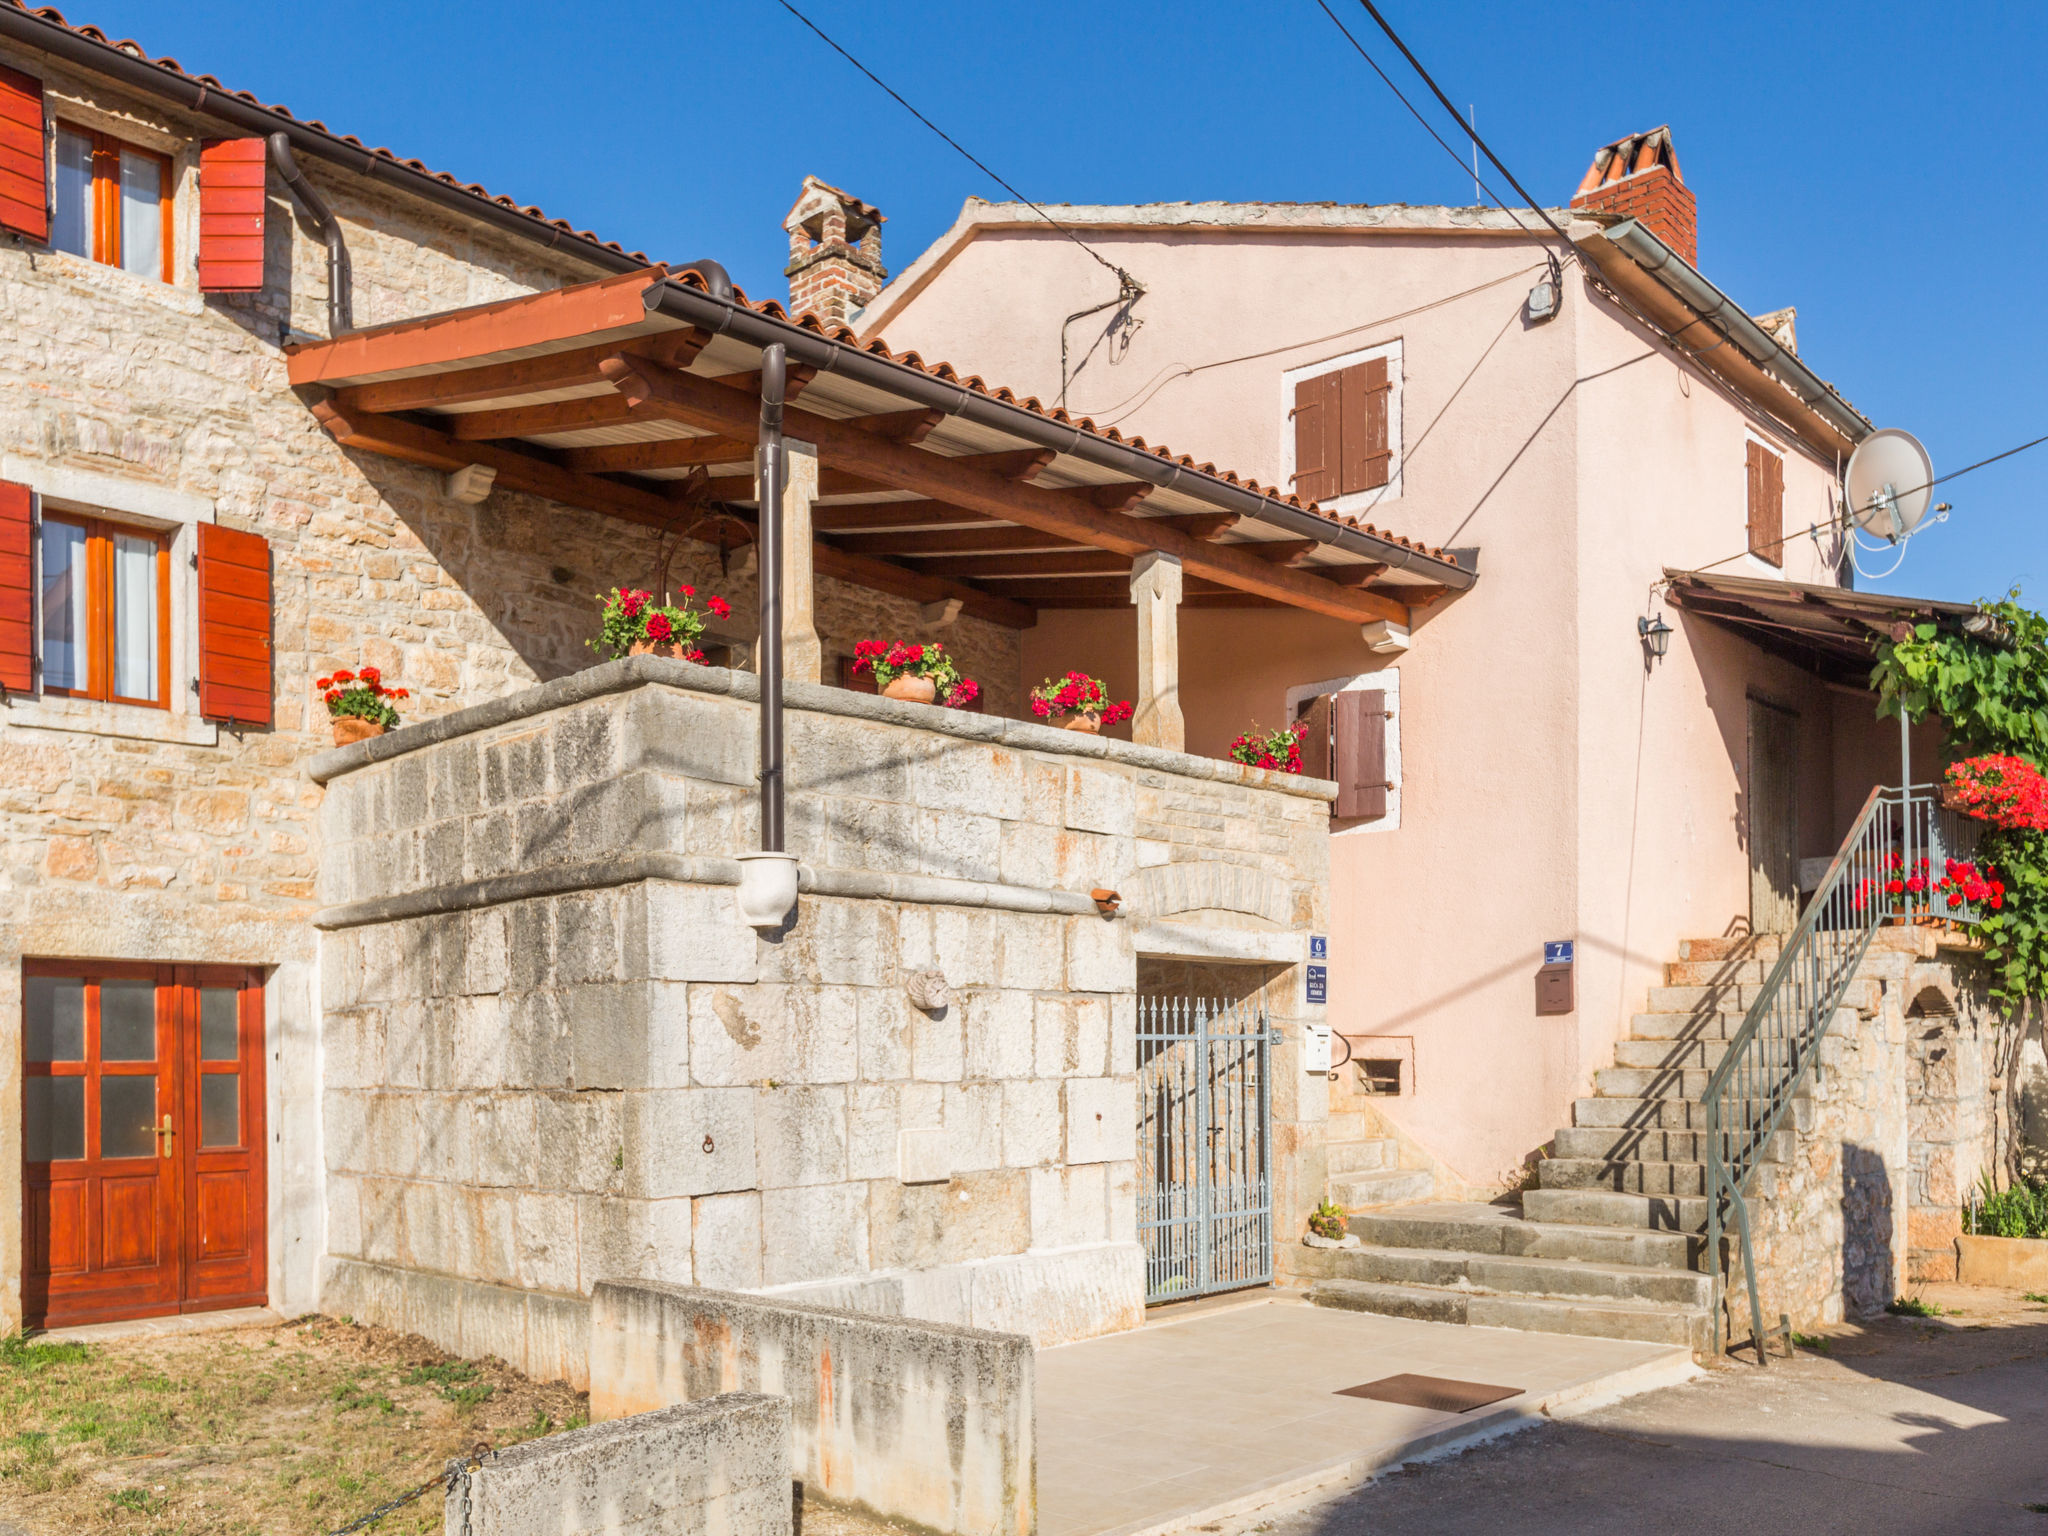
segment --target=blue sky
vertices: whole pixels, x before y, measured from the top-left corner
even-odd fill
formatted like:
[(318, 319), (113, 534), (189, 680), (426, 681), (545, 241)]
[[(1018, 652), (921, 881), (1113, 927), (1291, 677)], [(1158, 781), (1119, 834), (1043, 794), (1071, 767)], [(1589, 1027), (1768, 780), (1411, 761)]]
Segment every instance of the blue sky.
[[(1597, 144), (1668, 120), (1700, 206), (1701, 268), (1752, 312), (1796, 304), (1804, 358), (1877, 422), (1915, 431), (1944, 472), (2048, 431), (2048, 288), (2039, 279), (2048, 212), (2040, 154), (2048, 113), (2037, 70), (2048, 40), (2048, 6), (1749, 3), (1653, 8), (1434, 0), (1390, 0), (1381, 7), (1527, 187), (1548, 203), (1567, 199)], [(964, 196), (1002, 193), (768, 0), (717, 0), (664, 7), (368, 0), (333, 8), (160, 0), (67, 0), (66, 13), (258, 95), (669, 260), (716, 256), (756, 295), (781, 296), (782, 216), (806, 172), (851, 189), (886, 212), (886, 260), (902, 266), (951, 222)], [(1471, 202), (1470, 185), (1307, 0), (942, 5), (931, 0), (798, 0), (816, 21), (1028, 196), (1041, 201), (1280, 200)], [(2025, 582), (2036, 606), (2048, 600), (2048, 544), (2038, 515), (2047, 446), (1941, 488), (1956, 513), (1915, 541), (1886, 589), (1969, 600)], [(1410, 81), (1352, 0), (1331, 1), (1406, 90)]]

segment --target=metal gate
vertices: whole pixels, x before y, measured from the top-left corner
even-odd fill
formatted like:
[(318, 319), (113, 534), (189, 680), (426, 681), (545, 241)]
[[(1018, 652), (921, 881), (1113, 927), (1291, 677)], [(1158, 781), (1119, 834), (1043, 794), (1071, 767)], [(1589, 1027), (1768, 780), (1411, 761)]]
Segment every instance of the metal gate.
[(1249, 1003), (1211, 999), (1142, 997), (1138, 999), (1138, 1229), (1146, 1255), (1147, 1303), (1179, 1300), (1227, 1289), (1268, 1283), (1272, 1276), (1269, 1049), (1277, 1040), (1263, 1010)]

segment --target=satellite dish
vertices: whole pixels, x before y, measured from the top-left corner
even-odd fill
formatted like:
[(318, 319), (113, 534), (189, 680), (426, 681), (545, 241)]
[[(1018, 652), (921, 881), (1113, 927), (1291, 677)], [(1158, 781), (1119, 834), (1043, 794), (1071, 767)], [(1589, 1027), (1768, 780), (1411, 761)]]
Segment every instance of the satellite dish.
[(1853, 524), (1894, 544), (1911, 535), (1927, 516), (1935, 477), (1930, 456), (1914, 435), (1899, 429), (1882, 429), (1865, 438), (1852, 453), (1845, 475), (1846, 510)]

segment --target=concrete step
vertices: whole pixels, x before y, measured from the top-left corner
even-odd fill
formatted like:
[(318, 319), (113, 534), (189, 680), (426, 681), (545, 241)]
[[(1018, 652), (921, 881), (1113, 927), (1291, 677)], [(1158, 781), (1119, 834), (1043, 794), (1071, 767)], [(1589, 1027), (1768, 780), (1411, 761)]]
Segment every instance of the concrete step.
[(1665, 1195), (1703, 1195), (1705, 1191), (1705, 1169), (1703, 1163), (1554, 1157), (1543, 1160), (1538, 1169), (1539, 1184), (1545, 1190), (1612, 1190), (1626, 1193)]
[(1648, 990), (1646, 1012), (1702, 1013), (1747, 1010), (1760, 989), (1757, 983), (1710, 985), (1659, 986)]
[(1573, 1120), (1576, 1127), (1662, 1129), (1680, 1130), (1697, 1129), (1704, 1125), (1704, 1111), (1699, 1104), (1680, 1099), (1643, 1099), (1601, 1096), (1574, 1100)]
[(1693, 961), (1683, 960), (1665, 965), (1665, 985), (1680, 986), (1755, 983), (1763, 981), (1768, 967), (1764, 961), (1748, 959), (1726, 959)]
[(1378, 1171), (1332, 1176), (1329, 1180), (1330, 1198), (1347, 1210), (1353, 1210), (1429, 1199), (1434, 1193), (1434, 1176), (1426, 1170), (1385, 1169)]
[(1676, 1012), (1635, 1014), (1631, 1019), (1630, 1037), (1637, 1040), (1652, 1040), (1698, 1038), (1726, 1040), (1740, 1030), (1745, 1017), (1742, 1012), (1733, 1010), (1708, 1013)]
[[(1616, 1042), (1615, 1066), (1651, 1069), (1674, 1068), (1696, 1069), (1709, 1072), (1721, 1062), (1727, 1054), (1729, 1042), (1721, 1039), (1701, 1040), (1627, 1040)], [(1758, 1043), (1745, 1052), (1745, 1060), (1757, 1063), (1783, 1064), (1791, 1059), (1791, 1048), (1781, 1039), (1774, 1044)]]
[[(1552, 1155), (1557, 1158), (1595, 1158), (1610, 1162), (1639, 1159), (1649, 1161), (1698, 1162), (1703, 1159), (1705, 1140), (1703, 1132), (1646, 1128), (1587, 1126), (1560, 1128), (1552, 1142)], [(1794, 1155), (1795, 1139), (1791, 1131), (1782, 1129), (1774, 1134), (1764, 1154), (1769, 1161), (1788, 1161)]]
[(1632, 1100), (1657, 1099), (1700, 1100), (1710, 1075), (1706, 1070), (1687, 1070), (1625, 1067), (1610, 1067), (1597, 1070), (1594, 1075), (1596, 1096)]
[(1320, 1282), (1310, 1291), (1310, 1300), (1319, 1305), (1429, 1321), (1685, 1345), (1700, 1353), (1711, 1346), (1707, 1309), (1669, 1307), (1646, 1302), (1573, 1300), (1520, 1296), (1504, 1296), (1416, 1286), (1334, 1279)]
[(1390, 1138), (1331, 1143), (1326, 1146), (1328, 1172), (1331, 1176), (1391, 1169), (1398, 1166), (1398, 1144)]
[(1711, 1281), (1708, 1275), (1685, 1270), (1481, 1254), (1455, 1250), (1373, 1246), (1347, 1250), (1306, 1250), (1311, 1257), (1297, 1267), (1312, 1279), (1337, 1279), (1524, 1296), (1640, 1301), (1668, 1306), (1703, 1307), (1711, 1300)]
[(1705, 1229), (1708, 1205), (1705, 1197), (1637, 1194), (1603, 1190), (1536, 1188), (1523, 1191), (1523, 1209), (1527, 1220), (1669, 1232), (1699, 1232)]
[(1681, 1233), (1624, 1230), (1611, 1227), (1531, 1222), (1513, 1207), (1459, 1202), (1436, 1202), (1350, 1216), (1349, 1230), (1370, 1245), (1665, 1269), (1693, 1269), (1700, 1252), (1700, 1240)]
[(1686, 961), (1724, 960), (1732, 957), (1774, 960), (1782, 950), (1782, 936), (1772, 934), (1681, 940), (1679, 946), (1679, 958)]

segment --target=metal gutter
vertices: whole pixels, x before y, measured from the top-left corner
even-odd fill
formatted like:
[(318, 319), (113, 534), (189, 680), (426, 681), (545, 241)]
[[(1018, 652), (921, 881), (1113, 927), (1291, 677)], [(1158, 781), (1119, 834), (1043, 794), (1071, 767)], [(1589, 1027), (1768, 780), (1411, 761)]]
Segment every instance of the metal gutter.
[(591, 237), (560, 228), (550, 222), (343, 140), (340, 136), (256, 104), (167, 67), (81, 35), (60, 21), (0, 2), (0, 37), (169, 101), (253, 136), (285, 135), (293, 149), (349, 171), (392, 186), (551, 249), (563, 250), (616, 273), (645, 269), (646, 258), (610, 248)]
[(1602, 229), (1602, 237), (1654, 277), (1666, 290), (1714, 327), (1756, 364), (1767, 369), (1802, 403), (1855, 443), (1872, 434), (1873, 424), (1845, 402), (1790, 351), (1778, 344), (1737, 304), (1634, 218)]
[(761, 348), (785, 345), (789, 361), (869, 385), (1162, 489), (1180, 490), (1218, 507), (1395, 569), (1408, 570), (1452, 591), (1465, 591), (1477, 583), (1476, 567), (1437, 558), (1355, 527), (1342, 525), (1136, 447), (1108, 439), (870, 353), (685, 284), (670, 281), (649, 287), (648, 307), (689, 324)]
[(328, 306), (330, 338), (352, 330), (352, 266), (342, 230), (325, 201), (300, 172), (291, 151), (289, 136), (282, 132), (269, 134), (267, 145), (269, 158), (296, 202), (319, 229), (328, 253), (329, 300)]

